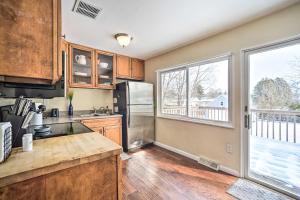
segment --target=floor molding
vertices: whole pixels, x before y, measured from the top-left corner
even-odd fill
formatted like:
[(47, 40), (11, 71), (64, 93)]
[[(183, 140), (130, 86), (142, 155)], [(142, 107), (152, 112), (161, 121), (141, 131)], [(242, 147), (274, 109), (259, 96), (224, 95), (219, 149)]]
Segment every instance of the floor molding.
[[(199, 156), (197, 156), (176, 148), (159, 142), (155, 141), (154, 144), (160, 147), (171, 151), (179, 154), (186, 157), (196, 161), (198, 162), (199, 158)], [(240, 176), (239, 172), (231, 168), (227, 167), (223, 165), (220, 165), (220, 171), (222, 171), (231, 175), (238, 177), (240, 177)]]
[(199, 157), (195, 155), (191, 154), (181, 150), (174, 147), (169, 146), (159, 142), (157, 142), (155, 140), (154, 144), (158, 146), (166, 149), (179, 154), (186, 157), (196, 161), (198, 161), (198, 159)]
[(220, 165), (220, 171), (222, 171), (226, 173), (230, 174), (237, 177), (240, 177), (240, 173), (237, 171), (231, 168), (227, 167), (223, 165)]

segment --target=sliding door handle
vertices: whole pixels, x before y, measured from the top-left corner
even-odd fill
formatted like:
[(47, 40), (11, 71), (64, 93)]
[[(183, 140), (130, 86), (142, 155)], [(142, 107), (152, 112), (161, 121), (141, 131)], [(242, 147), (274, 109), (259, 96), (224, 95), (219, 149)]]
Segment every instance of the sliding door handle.
[(248, 114), (247, 113), (244, 117), (244, 127), (248, 129), (252, 128), (250, 126), (250, 115)]

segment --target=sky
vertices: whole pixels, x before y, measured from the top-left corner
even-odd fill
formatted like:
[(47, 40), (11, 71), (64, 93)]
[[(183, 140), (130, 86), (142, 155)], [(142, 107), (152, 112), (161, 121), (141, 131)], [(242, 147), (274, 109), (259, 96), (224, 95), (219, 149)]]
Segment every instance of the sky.
[[(211, 81), (205, 82), (202, 83), (204, 88), (210, 88), (217, 89), (221, 89), (221, 91), (227, 91), (228, 93), (228, 60), (223, 60), (225, 61), (221, 61), (208, 64), (205, 65), (201, 65), (202, 68), (206, 67), (214, 69), (210, 72), (213, 74), (209, 76), (212, 78)], [(190, 71), (193, 73), (191, 76), (194, 74), (195, 70)], [(193, 79), (192, 77), (190, 78)]]
[(283, 78), (288, 81), (293, 78), (293, 74), (295, 73), (295, 70), (291, 63), (297, 56), (300, 60), (300, 43), (295, 45), (286, 47), (269, 51), (254, 54), (250, 55), (250, 92), (252, 93), (253, 89), (258, 82), (263, 78), (267, 77), (273, 79), (278, 77)]

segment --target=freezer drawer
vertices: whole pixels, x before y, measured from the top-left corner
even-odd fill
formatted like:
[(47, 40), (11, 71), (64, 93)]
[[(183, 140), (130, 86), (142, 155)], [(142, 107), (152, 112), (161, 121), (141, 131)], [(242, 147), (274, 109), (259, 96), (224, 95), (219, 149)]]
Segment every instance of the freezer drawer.
[(127, 138), (128, 148), (129, 150), (138, 147), (142, 146), (146, 144), (153, 143), (154, 141), (154, 116), (148, 114), (142, 115), (141, 116), (141, 113), (134, 114), (136, 113), (131, 113), (130, 122), (128, 125), (128, 133)]

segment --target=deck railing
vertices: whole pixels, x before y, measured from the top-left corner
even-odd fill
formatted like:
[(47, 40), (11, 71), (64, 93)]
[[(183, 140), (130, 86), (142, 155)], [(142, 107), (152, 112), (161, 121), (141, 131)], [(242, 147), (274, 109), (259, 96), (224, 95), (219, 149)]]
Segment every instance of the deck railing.
[(255, 109), (251, 109), (251, 135), (271, 139), (288, 142), (299, 143), (300, 141), (300, 111), (287, 111), (275, 110)]
[[(255, 109), (251, 109), (250, 113), (251, 115), (251, 127), (250, 132), (252, 136), (262, 137), (265, 138), (282, 141), (296, 143), (300, 143), (300, 111), (289, 111), (275, 110)], [(188, 112), (188, 116), (192, 118), (209, 120), (218, 121), (228, 121), (228, 108), (216, 107), (212, 107), (190, 106)], [(182, 106), (166, 106), (162, 108), (162, 114), (187, 116), (187, 111), (186, 107)]]
[[(228, 121), (228, 108), (220, 107), (207, 107), (195, 106), (191, 106), (190, 108), (189, 106), (188, 116), (192, 118), (196, 118), (208, 120), (221, 121)], [(187, 111), (186, 107), (174, 106), (167, 106), (162, 108), (162, 113), (164, 114), (173, 115), (177, 115), (186, 116)]]

